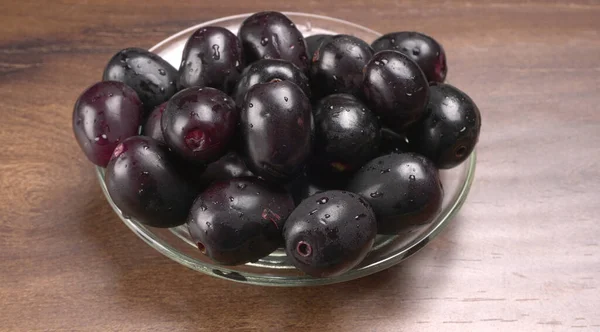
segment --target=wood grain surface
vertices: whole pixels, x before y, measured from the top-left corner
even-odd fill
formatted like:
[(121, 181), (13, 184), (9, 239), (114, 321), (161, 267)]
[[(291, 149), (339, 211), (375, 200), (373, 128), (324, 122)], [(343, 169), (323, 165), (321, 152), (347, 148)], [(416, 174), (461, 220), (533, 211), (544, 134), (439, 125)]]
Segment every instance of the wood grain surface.
[[(32, 0), (2, 0), (0, 10), (0, 331), (600, 331), (600, 1), (342, 1), (220, 0), (216, 1)], [(70, 122), (73, 103), (84, 88), (100, 79), (103, 66), (114, 52), (128, 46), (149, 47), (185, 27), (218, 17), (267, 9), (310, 12), (342, 18), (380, 31), (419, 30), (434, 36), (446, 47), (451, 82), (472, 95), (482, 111), (483, 123), (476, 180), (467, 202), (451, 225), (414, 258), (376, 275), (338, 285), (292, 289), (249, 286), (208, 277), (176, 264), (146, 245), (124, 226), (104, 199), (92, 169), (75, 143)]]

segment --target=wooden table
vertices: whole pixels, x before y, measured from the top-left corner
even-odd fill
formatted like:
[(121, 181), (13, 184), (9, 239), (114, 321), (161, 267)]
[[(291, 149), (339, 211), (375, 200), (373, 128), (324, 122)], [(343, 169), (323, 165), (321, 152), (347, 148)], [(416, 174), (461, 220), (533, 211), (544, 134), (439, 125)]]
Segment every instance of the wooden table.
[[(600, 26), (600, 1), (328, 1), (230, 0), (208, 1), (135, 1), (23, 0), (1, 2), (0, 11), (0, 331), (9, 331), (405, 331), (600, 331)], [(333, 286), (289, 289), (248, 286), (208, 277), (176, 264), (146, 245), (124, 226), (106, 203), (91, 167), (76, 145), (70, 126), (72, 106), (80, 91), (100, 78), (103, 66), (114, 52), (127, 46), (148, 47), (182, 29), (205, 20), (264, 9), (304, 11), (338, 17), (382, 31), (413, 29), (431, 34), (443, 43), (449, 56), (450, 80), (471, 95), (482, 111), (483, 123), (476, 180), (466, 204), (446, 230), (411, 260), (373, 276)]]

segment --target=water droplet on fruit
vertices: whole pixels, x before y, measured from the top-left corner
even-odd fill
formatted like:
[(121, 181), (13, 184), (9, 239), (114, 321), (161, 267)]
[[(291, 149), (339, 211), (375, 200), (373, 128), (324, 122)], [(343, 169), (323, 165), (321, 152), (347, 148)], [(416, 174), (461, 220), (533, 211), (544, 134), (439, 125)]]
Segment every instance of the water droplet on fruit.
[(161, 93), (164, 93), (165, 92), (165, 88), (164, 87), (160, 87), (159, 89)]
[(460, 131), (461, 133), (465, 131), (466, 129), (466, 127), (462, 127), (462, 129)]
[(292, 44), (292, 46), (291, 44), (289, 48), (291, 49), (294, 49), (295, 46)]
[(412, 93), (407, 92), (406, 95), (407, 96), (409, 97), (413, 95)]
[(240, 183), (237, 185), (238, 189), (242, 190), (246, 188), (247, 186), (247, 185), (243, 183)]
[(373, 198), (378, 198), (383, 196), (383, 193), (376, 191), (372, 193), (370, 193), (370, 197)]
[(380, 173), (382, 174), (388, 173), (392, 170), (389, 168), (388, 168), (384, 170), (381, 170)]
[(390, 38), (390, 43), (393, 44), (395, 44), (395, 40), (393, 37), (391, 40)]
[(203, 204), (200, 206), (201, 211), (206, 211), (207, 210), (207, 206)]
[(260, 43), (261, 43), (262, 46), (266, 46), (268, 43), (269, 39), (265, 37), (266, 38), (262, 38)]
[(410, 181), (415, 181), (416, 179), (415, 175), (410, 175), (409, 178)]
[(374, 60), (374, 64), (379, 66), (380, 64), (381, 66), (381, 62), (376, 60), (375, 62)]
[(235, 66), (238, 67), (240, 66), (240, 62), (237, 60), (236, 59)]
[(232, 202), (234, 201), (234, 198), (231, 196), (229, 196), (229, 201)]
[(213, 51), (212, 58), (219, 61), (220, 57), (219, 45), (215, 44), (213, 45), (212, 46)]
[(248, 108), (250, 108), (254, 107), (253, 106), (252, 102), (251, 104), (250, 102), (248, 106), (250, 107)]
[(330, 218), (330, 215), (329, 214), (325, 214), (325, 218)]
[(329, 199), (326, 197), (322, 197), (321, 199), (317, 200), (317, 203), (322, 204), (323, 204), (327, 203)]
[(309, 215), (312, 215), (318, 211), (318, 209), (315, 209), (311, 211), (310, 210)]
[(337, 76), (336, 75), (332, 75), (333, 80), (337, 80)]
[(159, 69), (158, 71), (160, 75), (164, 76), (166, 75), (166, 71), (163, 69)]
[(366, 214), (362, 213), (358, 215), (356, 215), (354, 219), (357, 220), (362, 219), (360, 218), (366, 217)]

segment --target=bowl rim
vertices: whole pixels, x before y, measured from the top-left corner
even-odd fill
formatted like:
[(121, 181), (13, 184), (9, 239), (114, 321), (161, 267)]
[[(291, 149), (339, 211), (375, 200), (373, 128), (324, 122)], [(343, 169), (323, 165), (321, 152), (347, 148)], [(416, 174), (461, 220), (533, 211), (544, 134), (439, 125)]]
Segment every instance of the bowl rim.
[[(134, 219), (126, 217), (115, 204), (109, 194), (104, 179), (104, 168), (95, 165), (96, 174), (103, 192), (110, 205), (126, 226), (145, 242), (165, 256), (191, 269), (219, 278), (242, 283), (266, 286), (311, 286), (332, 284), (352, 280), (382, 271), (410, 257), (420, 250), (445, 228), (448, 223), (458, 212), (466, 200), (474, 178), (476, 166), (476, 150), (473, 150), (467, 160), (462, 163), (467, 163), (466, 177), (464, 182), (460, 185), (459, 194), (451, 204), (446, 213), (438, 215), (435, 226), (414, 239), (400, 250), (370, 264), (362, 266), (335, 277), (315, 278), (308, 276), (285, 276), (265, 275), (248, 272), (241, 274), (231, 268), (205, 262), (201, 262), (174, 248), (160, 238), (144, 225)], [(148, 51), (154, 51), (171, 42), (202, 27), (233, 20), (244, 19), (254, 13), (246, 13), (216, 19), (201, 23), (180, 31), (172, 35), (151, 47)], [(351, 22), (326, 16), (306, 13), (292, 12), (283, 12), (286, 16), (331, 21), (356, 28), (381, 37), (381, 33)]]

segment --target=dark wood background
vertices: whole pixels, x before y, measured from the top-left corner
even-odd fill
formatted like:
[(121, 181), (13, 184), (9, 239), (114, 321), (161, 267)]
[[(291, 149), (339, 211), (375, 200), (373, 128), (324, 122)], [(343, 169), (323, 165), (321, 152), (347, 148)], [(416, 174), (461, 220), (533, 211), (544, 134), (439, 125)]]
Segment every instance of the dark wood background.
[[(342, 1), (221, 0), (215, 1), (105, 0), (17, 1), (3, 0), (0, 7), (0, 331), (222, 331), (528, 331), (600, 331), (600, 1)], [(128, 46), (149, 47), (183, 28), (218, 17), (267, 9), (310, 12), (342, 18), (382, 31), (414, 29), (433, 35), (444, 44), (449, 58), (450, 80), (473, 97), (482, 111), (483, 123), (476, 180), (466, 205), (446, 230), (415, 257), (379, 274), (343, 284), (314, 288), (267, 288), (238, 284), (205, 276), (172, 262), (145, 244), (123, 225), (104, 199), (90, 164), (79, 151), (72, 134), (70, 121), (73, 103), (82, 90), (100, 78), (103, 66), (114, 52)]]

